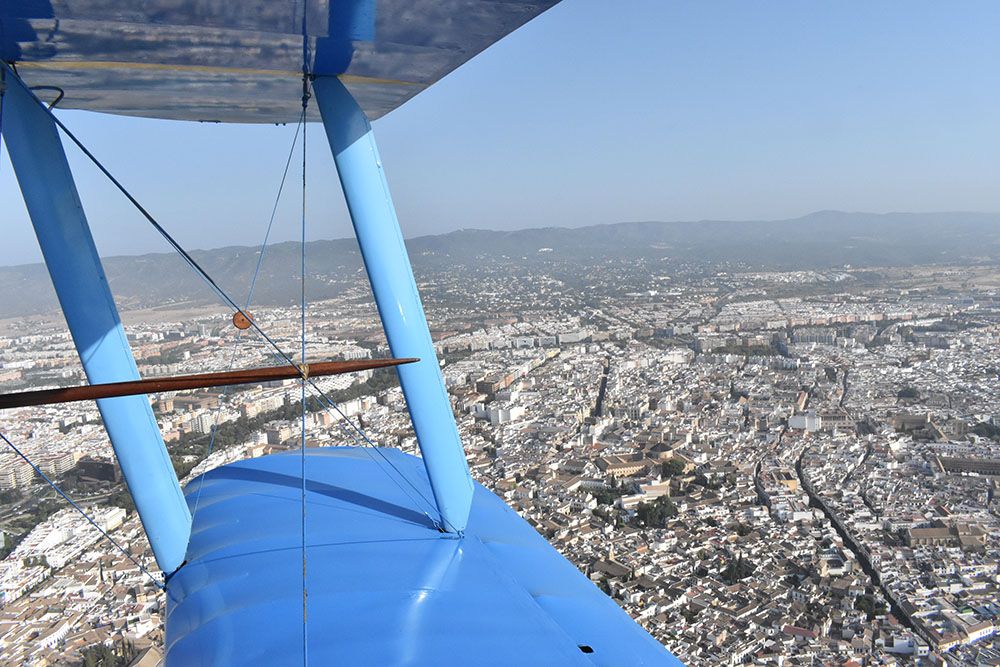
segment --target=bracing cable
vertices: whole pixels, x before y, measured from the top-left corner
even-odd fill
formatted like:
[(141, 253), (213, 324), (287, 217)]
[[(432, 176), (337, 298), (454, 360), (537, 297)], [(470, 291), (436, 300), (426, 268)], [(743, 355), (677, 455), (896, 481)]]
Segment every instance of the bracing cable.
[[(339, 407), (307, 374), (298, 363), (275, 342), (216, 282), (198, 263), (84, 144), (38, 97), (31, 93), (34, 100), (50, 117), (61, 130), (122, 194), (151, 225), (171, 247), (202, 279), (217, 296), (228, 306), (246, 318), (252, 328), (274, 351), (283, 362), (295, 368), (303, 379), (321, 399), (321, 403), (338, 413), (347, 424), (359, 437), (370, 445), (372, 450), (410, 486), (413, 491), (429, 505), (434, 506), (408, 478), (385, 455), (377, 446)], [(441, 525), (432, 515), (420, 508), (436, 528), (441, 529)], [(4, 67), (13, 76), (18, 76), (4, 62)], [(358, 438), (351, 434), (355, 442), (359, 442)]]
[[(304, 125), (305, 117), (303, 113), (295, 130), (270, 216), (261, 245), (254, 271), (252, 275), (244, 308), (248, 312), (251, 305), (258, 277), (261, 271), (269, 240), (290, 167), (297, 143), (299, 133)], [(208, 447), (206, 451), (206, 459), (212, 454), (218, 431), (220, 418), (225, 399), (231, 387), (227, 386), (222, 388), (219, 403), (216, 409)], [(242, 340), (243, 330), (239, 329), (237, 333), (228, 369), (232, 370), (235, 364)], [(192, 524), (197, 514), (204, 483), (198, 485), (192, 513)]]
[(18, 456), (34, 469), (37, 474), (95, 528), (99, 531), (104, 538), (108, 541), (140, 570), (147, 575), (154, 584), (161, 590), (165, 590), (165, 586), (145, 567), (99, 525), (75, 502), (64, 492), (36, 465), (1, 432), (0, 437), (14, 452)]
[[(386, 464), (395, 472), (396, 476), (386, 473), (386, 477), (409, 499), (421, 514), (425, 516), (436, 529), (441, 530), (441, 524), (432, 516), (433, 510), (433, 505), (395, 464), (385, 456), (377, 444), (373, 442), (363, 430), (356, 426), (343, 410), (324, 393), (321, 391), (310, 396), (320, 408), (335, 417), (344, 431), (361, 451), (366, 453), (375, 464), (379, 466), (379, 461), (371, 457), (370, 452), (375, 452), (380, 456), (382, 461)], [(277, 361), (282, 362), (283, 358), (272, 350), (272, 354)], [(406, 487), (396, 479), (397, 476), (406, 482)], [(343, 424), (350, 424), (350, 429)], [(416, 499), (411, 490), (417, 494)]]
[[(304, 374), (300, 380), (301, 426), (300, 463), (301, 491), (300, 495), (301, 513), (302, 606), (303, 622), (303, 664), (308, 665), (308, 636), (307, 613), (308, 607), (307, 558), (306, 447), (307, 428), (306, 383), (307, 378)], [(306, 125), (303, 121), (302, 138), (302, 181), (301, 204), (300, 314), (301, 346), (300, 363), (306, 364), (306, 237), (307, 158)], [(303, 23), (304, 41), (305, 47), (303, 69), (302, 116), (305, 120), (310, 95), (309, 91), (307, 39), (305, 35), (305, 24)]]

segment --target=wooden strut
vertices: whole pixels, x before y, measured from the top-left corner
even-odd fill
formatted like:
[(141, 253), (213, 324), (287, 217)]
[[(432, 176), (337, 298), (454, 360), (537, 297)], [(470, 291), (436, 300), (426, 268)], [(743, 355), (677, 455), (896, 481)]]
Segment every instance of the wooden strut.
[(0, 395), (0, 409), (5, 409), (162, 392), (178, 391), (230, 385), (251, 384), (292, 378), (327, 376), (388, 367), (417, 362), (417, 358), (390, 359), (386, 359), (322, 362), (292, 366), (265, 367), (236, 371), (157, 378), (142, 380), (31, 391)]

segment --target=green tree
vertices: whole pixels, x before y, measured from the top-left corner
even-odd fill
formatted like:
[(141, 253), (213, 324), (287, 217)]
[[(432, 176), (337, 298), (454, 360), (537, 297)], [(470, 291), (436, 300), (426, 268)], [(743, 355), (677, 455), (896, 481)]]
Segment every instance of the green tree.
[(735, 559), (731, 559), (721, 573), (722, 580), (726, 583), (732, 585), (751, 575), (755, 568), (753, 564), (748, 561), (741, 554)]
[(887, 612), (885, 605), (880, 601), (876, 601), (872, 595), (862, 595), (857, 598), (855, 604), (855, 608), (866, 613), (868, 620), (872, 620), (877, 616), (883, 615)]
[(979, 422), (970, 430), (975, 434), (985, 438), (997, 439), (1000, 438), (1000, 428), (989, 422)]
[(100, 643), (84, 648), (81, 652), (84, 667), (125, 667), (134, 660), (138, 653), (130, 639), (124, 639), (115, 642), (111, 645)]
[(683, 462), (677, 459), (670, 459), (661, 464), (661, 474), (665, 477), (675, 477), (683, 474), (686, 466)]
[(616, 499), (626, 494), (626, 487), (619, 481), (614, 481), (609, 485), (604, 488), (590, 491), (600, 505), (613, 505)]
[(651, 503), (640, 503), (636, 508), (636, 512), (633, 521), (634, 525), (641, 527), (661, 528), (665, 527), (669, 519), (677, 515), (677, 510), (674, 504), (668, 496), (661, 496)]

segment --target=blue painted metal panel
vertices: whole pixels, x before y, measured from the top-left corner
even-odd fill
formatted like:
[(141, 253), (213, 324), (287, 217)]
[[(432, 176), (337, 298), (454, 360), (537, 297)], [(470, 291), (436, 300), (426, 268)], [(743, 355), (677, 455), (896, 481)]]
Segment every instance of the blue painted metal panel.
[[(307, 449), (308, 577), (309, 662), (316, 665), (495, 665), (677, 666), (681, 664), (494, 494), (477, 484), (469, 525), (463, 537), (438, 533), (390, 478), (372, 451), (354, 448)], [(290, 452), (232, 464), (209, 472), (186, 486), (189, 503), (201, 489), (200, 504), (185, 564), (168, 582), (166, 636), (167, 666), (302, 665), (299, 452)], [(382, 452), (425, 493), (429, 490), (420, 460), (386, 448)]]
[(417, 357), (420, 362), (396, 367), (437, 505), (447, 531), (459, 532), (465, 529), (473, 490), (471, 478), (411, 267), (371, 127), (364, 113), (341, 82), (333, 77), (318, 77), (313, 86), (382, 323), (393, 357)]
[[(4, 139), (51, 278), (89, 382), (102, 383), (139, 379), (139, 375), (111, 294), (56, 128), (50, 117), (14, 77), (8, 75), (4, 109)], [(189, 535), (191, 518), (147, 398), (143, 395), (100, 400), (96, 402), (160, 568), (169, 573), (181, 564)]]
[(0, 3), (0, 59), (18, 62), (20, 74), (32, 85), (60, 86), (67, 94), (60, 107), (149, 117), (230, 122), (295, 122), (299, 115), (303, 15), (310, 48), (309, 70), (318, 75), (340, 75), (371, 119), (389, 112), (506, 35), (555, 4), (557, 0), (149, 0), (5, 0)]

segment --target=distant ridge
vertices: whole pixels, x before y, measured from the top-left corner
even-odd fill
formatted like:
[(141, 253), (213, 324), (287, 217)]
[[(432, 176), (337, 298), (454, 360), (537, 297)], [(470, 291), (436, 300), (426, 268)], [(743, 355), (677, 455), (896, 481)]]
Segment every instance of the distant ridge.
[[(418, 279), (451, 268), (472, 268), (487, 263), (539, 268), (552, 263), (576, 263), (582, 272), (589, 264), (610, 259), (644, 258), (662, 260), (678, 262), (766, 269), (823, 269), (851, 265), (855, 267), (1000, 262), (1000, 214), (951, 212), (874, 214), (822, 210), (796, 219), (769, 221), (627, 222), (576, 228), (553, 227), (507, 231), (465, 229), (406, 241)], [(114, 293), (124, 307), (216, 302), (197, 276), (173, 253), (105, 257), (106, 271)], [(43, 264), (0, 268), (0, 318), (49, 312), (58, 307)], [(308, 242), (311, 299), (334, 297), (345, 279), (360, 275), (362, 267), (354, 238)], [(297, 297), (298, 244), (287, 242), (269, 246), (256, 292), (257, 302), (269, 305), (292, 303)], [(198, 262), (235, 297), (243, 298), (257, 258), (257, 247), (231, 247), (191, 252)]]

